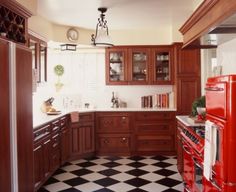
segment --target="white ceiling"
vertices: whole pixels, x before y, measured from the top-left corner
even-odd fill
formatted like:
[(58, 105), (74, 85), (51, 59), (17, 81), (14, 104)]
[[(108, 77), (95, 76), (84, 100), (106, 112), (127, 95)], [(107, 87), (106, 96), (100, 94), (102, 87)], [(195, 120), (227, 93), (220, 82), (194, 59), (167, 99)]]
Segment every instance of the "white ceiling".
[(63, 25), (79, 27), (89, 29), (94, 29), (97, 23), (97, 20), (100, 14), (97, 7), (107, 7), (108, 11), (104, 14), (107, 21), (110, 30), (139, 29), (150, 29), (159, 27), (165, 25), (172, 25), (176, 23), (183, 23), (190, 15), (193, 11), (193, 4), (194, 0), (38, 0), (38, 14), (55, 23)]

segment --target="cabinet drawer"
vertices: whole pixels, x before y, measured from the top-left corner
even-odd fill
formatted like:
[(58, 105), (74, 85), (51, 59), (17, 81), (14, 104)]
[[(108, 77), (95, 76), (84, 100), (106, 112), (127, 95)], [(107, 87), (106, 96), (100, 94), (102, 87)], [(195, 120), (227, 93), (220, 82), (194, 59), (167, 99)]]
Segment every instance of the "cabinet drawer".
[(101, 152), (108, 152), (112, 153), (123, 152), (129, 152), (130, 150), (130, 145), (131, 141), (130, 140), (130, 135), (128, 134), (124, 135), (116, 134), (112, 135), (108, 134), (110, 135), (99, 135), (98, 138), (98, 150)]
[(94, 121), (94, 113), (80, 113), (79, 116), (79, 122), (83, 122)]
[(60, 145), (60, 139), (59, 134), (56, 134), (52, 136), (52, 150), (59, 149)]
[(34, 134), (34, 142), (36, 142), (40, 141), (49, 135), (51, 131), (51, 127), (49, 123), (48, 125), (46, 125), (40, 128), (35, 131), (34, 130), (33, 136)]
[(103, 116), (99, 117), (98, 121), (97, 132), (111, 133), (120, 132), (129, 132), (130, 130), (130, 121), (128, 116), (123, 115), (121, 116)]
[(135, 120), (140, 121), (147, 121), (147, 120), (151, 121), (162, 120), (167, 120), (168, 118), (168, 120), (172, 119), (173, 121), (174, 117), (174, 113), (172, 112), (139, 112), (141, 113), (136, 113), (135, 116)]
[(136, 141), (137, 143), (137, 151), (173, 151), (174, 149), (174, 140), (173, 136), (138, 136)]
[(69, 117), (65, 116), (61, 118), (60, 121), (60, 126), (62, 127), (66, 127), (66, 126), (68, 122), (68, 118)]
[(150, 123), (146, 122), (148, 123), (144, 123), (136, 124), (135, 126), (135, 130), (137, 134), (151, 134), (149, 135), (158, 134), (174, 134), (174, 127), (173, 123), (164, 123), (166, 122), (160, 123)]
[(53, 132), (58, 131), (59, 131), (60, 127), (60, 120), (56, 120), (51, 123), (52, 130)]

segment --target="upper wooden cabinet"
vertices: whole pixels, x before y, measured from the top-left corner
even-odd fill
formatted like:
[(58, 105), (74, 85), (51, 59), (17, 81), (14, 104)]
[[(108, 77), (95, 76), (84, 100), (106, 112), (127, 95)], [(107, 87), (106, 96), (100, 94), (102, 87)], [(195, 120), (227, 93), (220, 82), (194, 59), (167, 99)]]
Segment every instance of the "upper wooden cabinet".
[(150, 80), (150, 75), (149, 71), (150, 67), (150, 49), (146, 48), (139, 48), (133, 47), (135, 48), (129, 48), (128, 51), (128, 80), (129, 84), (148, 84)]
[(7, 40), (15, 42), (20, 44), (27, 45), (28, 31), (28, 19), (32, 14), (16, 1), (1, 1), (0, 4), (0, 37)]
[[(197, 47), (206, 48), (210, 47), (215, 46), (220, 43), (216, 41), (212, 44), (212, 39), (206, 34), (214, 34), (235, 33), (235, 26), (236, 0), (204, 0), (202, 3), (195, 11), (191, 16), (183, 25), (180, 29), (180, 31), (183, 35), (184, 47), (188, 48)], [(229, 40), (229, 35), (228, 38), (221, 38), (221, 41)], [(235, 36), (230, 35), (234, 38)], [(233, 17), (234, 19), (230, 18)]]
[(28, 43), (29, 48), (32, 50), (32, 68), (35, 69), (36, 69), (37, 75), (37, 82), (39, 83), (48, 81), (47, 80), (47, 42), (44, 40), (40, 38), (30, 34), (29, 36)]
[(156, 84), (173, 84), (173, 51), (172, 46), (165, 46), (161, 47), (161, 46), (152, 50), (153, 65), (151, 73), (153, 74), (153, 79), (152, 77), (153, 82), (151, 83)]
[(161, 84), (173, 84), (173, 64), (172, 60), (173, 56), (172, 46), (119, 46), (119, 47), (106, 48), (106, 84), (111, 85), (130, 85)]
[(111, 49), (107, 49), (106, 54), (106, 83), (112, 85), (118, 85), (127, 84), (127, 69), (128, 71), (127, 62), (127, 49), (125, 48), (113, 48)]

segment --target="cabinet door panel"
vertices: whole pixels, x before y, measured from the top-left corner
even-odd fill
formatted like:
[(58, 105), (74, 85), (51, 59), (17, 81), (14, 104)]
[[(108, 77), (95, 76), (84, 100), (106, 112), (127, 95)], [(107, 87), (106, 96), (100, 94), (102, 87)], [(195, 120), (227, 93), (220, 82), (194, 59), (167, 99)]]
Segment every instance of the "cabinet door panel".
[(171, 136), (138, 136), (137, 139), (137, 151), (169, 151), (173, 151), (174, 147), (174, 138)]
[(0, 97), (2, 101), (0, 105), (0, 120), (1, 124), (0, 133), (0, 174), (1, 175), (0, 182), (0, 191), (11, 191), (11, 185), (10, 176), (11, 172), (10, 165), (10, 148), (5, 146), (10, 146), (10, 131), (9, 126), (10, 128), (9, 111), (9, 63), (8, 59), (9, 57), (8, 44), (7, 42), (0, 39), (0, 56), (1, 60), (0, 69)]
[(46, 139), (43, 143), (43, 157), (44, 163), (43, 161), (44, 173), (44, 177), (47, 178), (50, 174), (51, 170), (50, 163), (51, 151), (52, 153), (51, 148), (51, 138)]
[(177, 84), (179, 92), (178, 90), (177, 93), (177, 107), (179, 114), (191, 115), (192, 104), (195, 99), (199, 97), (200, 97), (200, 77), (196, 77), (191, 78), (187, 77), (180, 77), (182, 78), (178, 78)]
[(44, 176), (44, 163), (43, 156), (44, 158), (43, 149), (43, 144), (38, 144), (40, 145), (36, 145), (34, 149), (34, 187), (35, 189), (39, 187), (39, 185), (41, 185), (42, 180), (43, 182)]
[(70, 132), (69, 128), (65, 127), (63, 127), (61, 131), (61, 164), (65, 163), (69, 158), (70, 156)]
[(154, 61), (153, 69), (152, 74), (153, 72), (153, 83), (156, 84), (173, 84), (173, 67), (173, 51), (172, 46), (167, 46), (163, 47), (159, 46), (161, 47), (152, 50), (153, 61)]
[(106, 84), (111, 85), (126, 85), (127, 83), (127, 49), (123, 48), (107, 48), (106, 51)]
[(72, 155), (74, 156), (82, 154), (83, 147), (82, 149), (83, 141), (83, 133), (82, 135), (83, 130), (77, 125), (76, 129), (74, 126), (72, 129)]
[(146, 84), (150, 83), (150, 75), (149, 73), (151, 65), (150, 58), (150, 49), (146, 48), (140, 48), (136, 47), (138, 48), (129, 48), (128, 54), (129, 62), (129, 71), (128, 69), (129, 77), (128, 75), (129, 84)]
[(80, 139), (83, 139), (84, 143), (83, 141), (83, 153), (89, 153), (93, 152), (95, 147), (93, 146), (95, 145), (94, 142), (94, 127), (93, 125), (90, 125), (86, 126), (79, 128), (83, 130), (83, 138)]

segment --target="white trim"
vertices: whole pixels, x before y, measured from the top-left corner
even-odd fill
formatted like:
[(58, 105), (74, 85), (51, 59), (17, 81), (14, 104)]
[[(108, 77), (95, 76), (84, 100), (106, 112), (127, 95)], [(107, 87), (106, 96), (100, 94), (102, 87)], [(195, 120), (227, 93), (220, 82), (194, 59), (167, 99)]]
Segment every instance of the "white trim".
[(15, 49), (16, 47), (14, 43), (10, 42), (9, 45), (9, 72), (10, 90), (10, 94), (9, 92), (10, 98), (10, 142), (11, 162), (11, 192), (18, 192), (18, 174), (17, 145), (17, 121), (16, 102), (16, 56)]

